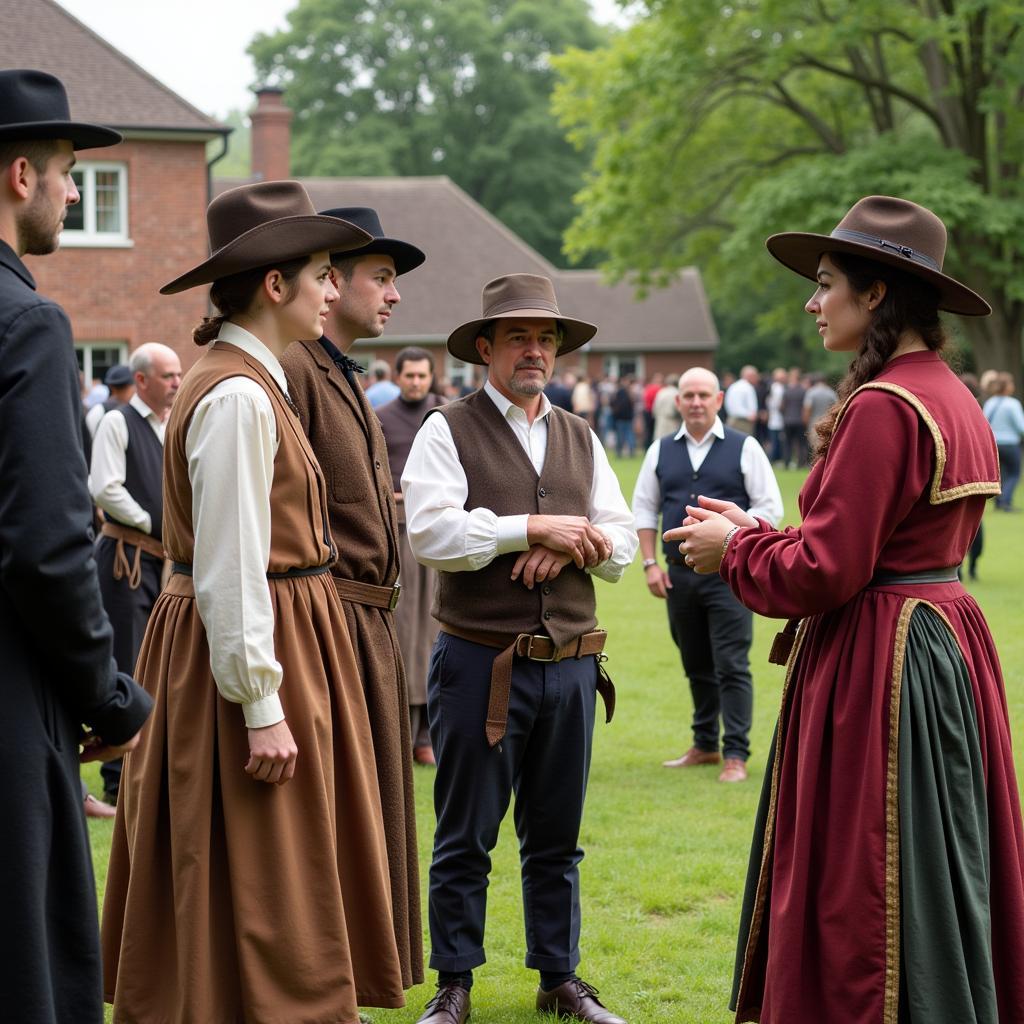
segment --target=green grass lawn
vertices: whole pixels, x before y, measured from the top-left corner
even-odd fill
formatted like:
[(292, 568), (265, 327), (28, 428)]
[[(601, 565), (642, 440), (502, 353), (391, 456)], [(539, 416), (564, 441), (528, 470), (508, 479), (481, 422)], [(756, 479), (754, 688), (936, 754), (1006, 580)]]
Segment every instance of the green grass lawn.
[[(587, 855), (582, 865), (583, 921), (581, 976), (597, 986), (610, 1007), (636, 1024), (726, 1024), (734, 953), (735, 935), (753, 817), (767, 748), (777, 711), (784, 669), (767, 664), (767, 652), (778, 622), (756, 619), (752, 661), (756, 689), (750, 780), (746, 785), (718, 785), (716, 768), (666, 770), (660, 764), (690, 746), (690, 701), (676, 651), (669, 638), (663, 605), (648, 595), (638, 560), (616, 586), (598, 583), (599, 615), (610, 635), (607, 666), (618, 690), (618, 709), (612, 725), (598, 724), (582, 840)], [(472, 1018), (479, 1024), (524, 1024), (537, 1021), (532, 1003), (538, 975), (523, 967), (523, 930), (515, 834), (507, 819), (493, 860), (486, 946), (489, 962), (476, 972)], [(988, 618), (1004, 665), (1019, 777), (1024, 777), (1024, 631), (1021, 627), (1020, 602), (1024, 549), (1020, 542), (1024, 517), (990, 511), (986, 518), (986, 550), (979, 567), (980, 582), (969, 585)], [(421, 875), (425, 892), (433, 829), (431, 769), (416, 769)], [(380, 1024), (406, 1024), (415, 1020), (432, 991), (433, 973), (428, 984), (409, 993), (408, 1009), (371, 1012)], [(102, 892), (112, 824), (92, 821), (91, 828), (98, 884)], [(780, 473), (788, 523), (797, 521), (796, 496), (803, 473)], [(612, 461), (630, 498), (640, 459)], [(86, 775), (97, 793), (98, 770), (91, 766)]]

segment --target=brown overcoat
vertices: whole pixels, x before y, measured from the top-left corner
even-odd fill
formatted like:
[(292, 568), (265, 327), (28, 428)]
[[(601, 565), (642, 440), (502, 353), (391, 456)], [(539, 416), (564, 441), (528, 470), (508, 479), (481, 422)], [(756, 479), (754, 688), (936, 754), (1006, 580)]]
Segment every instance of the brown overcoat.
[[(377, 418), (357, 381), (354, 389), (319, 340), (292, 344), (281, 361), (289, 382), (289, 390), (326, 480), (330, 528), (339, 556), (331, 572), (339, 578), (388, 588), (395, 584), (399, 572), (398, 521), (385, 441)], [(406, 680), (392, 611), (342, 600), (359, 665), (371, 724), (388, 853), (395, 929), (405, 988), (422, 982), (424, 977), (411, 745)]]

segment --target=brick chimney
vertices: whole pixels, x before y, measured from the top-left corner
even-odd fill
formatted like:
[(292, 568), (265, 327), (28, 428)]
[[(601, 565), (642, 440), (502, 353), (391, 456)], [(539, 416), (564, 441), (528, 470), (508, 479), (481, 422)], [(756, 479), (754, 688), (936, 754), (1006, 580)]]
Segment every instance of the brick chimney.
[(251, 169), (254, 180), (283, 180), (290, 178), (290, 125), (293, 115), (283, 102), (283, 89), (272, 87), (263, 87), (256, 90), (257, 106), (251, 113)]

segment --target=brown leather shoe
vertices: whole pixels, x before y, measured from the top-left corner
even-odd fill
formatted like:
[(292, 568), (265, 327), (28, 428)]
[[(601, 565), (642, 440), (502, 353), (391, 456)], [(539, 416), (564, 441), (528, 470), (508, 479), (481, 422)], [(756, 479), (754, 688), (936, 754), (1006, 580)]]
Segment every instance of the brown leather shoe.
[(597, 998), (597, 989), (578, 978), (572, 978), (548, 993), (539, 988), (536, 1003), (538, 1011), (553, 1014), (557, 1017), (600, 1024), (627, 1024), (626, 1020), (608, 1011)]
[(693, 746), (678, 758), (662, 762), (664, 767), (673, 768), (720, 764), (722, 756), (716, 751), (705, 751)]
[(116, 816), (116, 808), (113, 806), (98, 799), (91, 794), (87, 794), (84, 799), (84, 810), (87, 817), (100, 818), (112, 818)]
[(423, 745), (414, 747), (413, 752), (413, 759), (416, 764), (431, 766), (436, 764), (435, 758), (431, 745)]
[(747, 772), (745, 762), (737, 758), (725, 758), (723, 769), (719, 776), (719, 781), (725, 783), (735, 783), (747, 780)]
[(427, 1004), (422, 1015), (418, 1019), (417, 1024), (462, 1024), (470, 1018), (470, 991), (456, 984), (448, 984), (439, 987), (436, 994)]

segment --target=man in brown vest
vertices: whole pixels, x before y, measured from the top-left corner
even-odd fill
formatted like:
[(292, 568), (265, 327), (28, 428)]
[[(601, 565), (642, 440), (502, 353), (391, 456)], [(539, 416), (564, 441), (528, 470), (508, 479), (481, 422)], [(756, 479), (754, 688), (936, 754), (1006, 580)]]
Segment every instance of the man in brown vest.
[(469, 1014), (473, 969), (485, 961), (483, 938), (490, 855), (513, 790), (516, 794), (515, 823), (520, 842), (527, 945), (526, 965), (540, 971), (537, 1009), (600, 1024), (625, 1024), (596, 998), (597, 991), (576, 976), (580, 920), (578, 843), (598, 690), (611, 714), (615, 694), (598, 662), (606, 634), (597, 628), (592, 574), (614, 583), (633, 559), (638, 544), (631, 515), (600, 443), (584, 420), (551, 405), (543, 394), (557, 356), (581, 347), (597, 332), (595, 326), (560, 315), (549, 279), (520, 273), (496, 279), (483, 288), (483, 317), (461, 325), (448, 339), (448, 351), (465, 361), (488, 366), (485, 387), (428, 415), (412, 446), (402, 479), (410, 544), (418, 560), (440, 571), (433, 615), (441, 622), (428, 677), (428, 714), (437, 767), (435, 798), (437, 825), (430, 876), (431, 966), (439, 971), (438, 991), (419, 1020), (425, 1024), (461, 1024)]
[(321, 211), (364, 228), (374, 239), (363, 248), (332, 254), (340, 299), (333, 304), (324, 337), (291, 345), (281, 358), (291, 396), (327, 482), (330, 525), (338, 557), (331, 570), (357, 656), (370, 721), (387, 845), (394, 923), (405, 989), (424, 981), (411, 744), (405, 676), (393, 615), (398, 596), (399, 546), (394, 490), (383, 433), (357, 376), (363, 369), (346, 355), (358, 338), (380, 337), (394, 305), (401, 301), (394, 279), (422, 264), (426, 256), (410, 243), (386, 237), (376, 211), (359, 206)]

